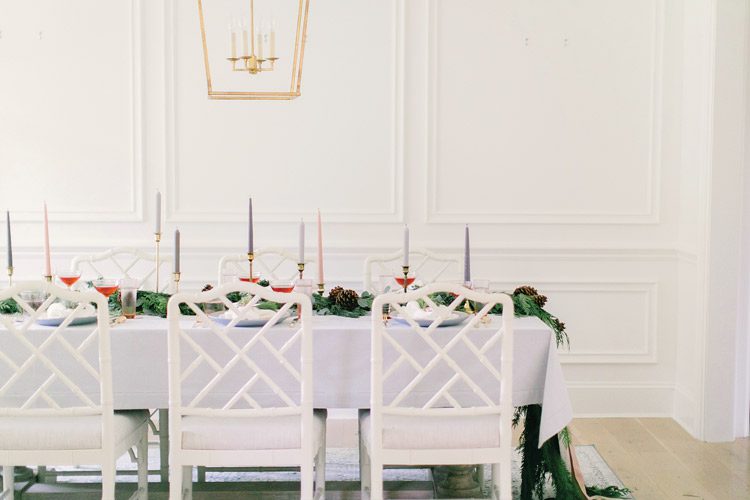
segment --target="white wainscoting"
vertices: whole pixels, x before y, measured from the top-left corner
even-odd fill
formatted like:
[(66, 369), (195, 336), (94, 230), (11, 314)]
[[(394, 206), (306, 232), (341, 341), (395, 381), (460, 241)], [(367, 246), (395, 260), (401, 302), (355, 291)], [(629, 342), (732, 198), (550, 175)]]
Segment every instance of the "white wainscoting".
[[(0, 28), (0, 64), (22, 78), (0, 80), (2, 92), (0, 134), (0, 207), (13, 211), (17, 279), (41, 276), (41, 202), (49, 201), (54, 267), (66, 267), (73, 256), (123, 245), (153, 250), (153, 192), (161, 188), (167, 205), (163, 249), (171, 252), (171, 233), (178, 225), (182, 232), (184, 289), (215, 281), (219, 256), (244, 251), (246, 197), (254, 197), (257, 246), (295, 246), (297, 219), (308, 220), (308, 253), (315, 254), (313, 212), (320, 207), (324, 215), (327, 282), (360, 288), (365, 256), (397, 249), (403, 222), (412, 228), (412, 246), (460, 254), (463, 223), (472, 223), (474, 277), (488, 278), (501, 290), (529, 283), (550, 297), (549, 309), (567, 323), (573, 349), (561, 355), (576, 413), (590, 415), (673, 415), (676, 382), (678, 277), (678, 217), (680, 144), (670, 139), (679, 125), (679, 66), (682, 55), (681, 8), (676, 0), (622, 2), (515, 0), (509, 2), (442, 0), (315, 0), (312, 5), (301, 98), (288, 103), (208, 101), (195, 2), (50, 0), (2, 4), (0, 17), (15, 21)], [(28, 64), (46, 49), (56, 74), (40, 64)]]

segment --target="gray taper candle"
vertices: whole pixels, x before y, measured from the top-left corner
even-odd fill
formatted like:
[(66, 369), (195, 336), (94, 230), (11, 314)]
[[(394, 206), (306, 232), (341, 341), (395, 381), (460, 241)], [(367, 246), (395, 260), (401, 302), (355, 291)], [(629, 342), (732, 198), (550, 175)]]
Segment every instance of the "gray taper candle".
[(464, 283), (470, 283), (471, 279), (471, 269), (470, 246), (470, 241), (469, 228), (468, 223), (465, 227), (465, 238), (464, 261)]
[(173, 273), (180, 273), (180, 232), (178, 228), (174, 234), (174, 268)]
[(7, 238), (7, 267), (12, 269), (13, 265), (12, 244), (10, 221), (9, 211), (6, 211), (6, 216)]

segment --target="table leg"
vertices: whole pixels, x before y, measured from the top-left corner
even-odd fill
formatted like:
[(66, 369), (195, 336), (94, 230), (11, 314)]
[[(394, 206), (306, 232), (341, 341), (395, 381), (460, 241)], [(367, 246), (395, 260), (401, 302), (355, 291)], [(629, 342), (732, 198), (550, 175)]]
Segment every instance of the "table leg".
[(169, 483), (169, 421), (168, 416), (170, 412), (166, 409), (159, 409), (159, 431), (160, 463), (160, 478), (162, 483)]
[(440, 498), (482, 498), (482, 489), (477, 480), (477, 467), (483, 466), (471, 465), (452, 465), (450, 466), (436, 466), (434, 474), (438, 478), (437, 491)]

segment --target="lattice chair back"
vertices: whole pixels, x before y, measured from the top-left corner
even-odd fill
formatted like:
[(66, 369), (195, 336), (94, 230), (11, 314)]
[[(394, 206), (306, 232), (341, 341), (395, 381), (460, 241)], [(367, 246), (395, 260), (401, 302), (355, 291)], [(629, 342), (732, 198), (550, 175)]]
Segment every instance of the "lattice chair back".
[[(269, 280), (292, 280), (298, 277), (298, 255), (280, 248), (266, 248), (254, 251), (253, 272)], [(249, 272), (249, 266), (247, 254), (226, 256), (222, 257), (219, 262), (218, 279), (218, 284), (225, 284), (227, 275), (241, 276), (247, 276)], [(310, 264), (314, 263), (313, 259), (305, 258), (308, 272)]]
[[(141, 289), (156, 289), (156, 255), (133, 248), (113, 248), (97, 254), (78, 256), (71, 261), (71, 268), (76, 271), (81, 271), (82, 280), (88, 280), (100, 277), (118, 279), (133, 279), (137, 280)], [(171, 270), (169, 266), (172, 261), (172, 256), (168, 254), (161, 254), (158, 259), (160, 273), (159, 288), (161, 292), (168, 292), (172, 286)]]
[[(276, 293), (269, 288), (247, 283), (228, 283), (207, 292), (174, 294), (168, 304), (169, 332), (169, 372), (171, 432), (179, 435), (181, 417), (192, 416), (212, 417), (233, 416), (259, 417), (301, 415), (304, 436), (312, 430), (312, 346), (311, 327), (312, 307), (310, 298), (301, 293)], [(260, 328), (234, 328), (243, 321), (259, 321), (259, 305), (268, 301), (278, 303), (279, 309), (268, 314), (267, 322)], [(213, 301), (221, 301), (228, 310), (219, 319), (206, 316), (199, 305)], [(185, 318), (183, 312), (193, 312), (206, 328), (193, 328), (194, 319)], [(246, 296), (240, 303), (232, 303), (227, 295), (238, 291)], [(295, 305), (299, 308), (299, 321), (278, 327), (291, 316), (296, 316)]]
[[(454, 256), (442, 255), (423, 249), (410, 250), (410, 274), (414, 274), (417, 281), (423, 284), (429, 284), (441, 281), (459, 280), (459, 258)], [(367, 257), (365, 261), (364, 280), (364, 289), (375, 294), (384, 293), (384, 287), (380, 278), (402, 275), (403, 250), (388, 255), (372, 256)], [(394, 282), (391, 287), (397, 288)]]
[[(420, 418), (449, 417), (497, 416), (500, 430), (499, 441), (505, 463), (501, 465), (510, 478), (512, 404), (513, 336), (514, 303), (508, 295), (500, 293), (481, 293), (453, 284), (434, 284), (406, 293), (391, 293), (379, 295), (373, 302), (372, 371), (371, 405), (373, 450), (382, 449), (383, 417), (389, 415)], [(465, 314), (457, 310), (465, 299), (473, 301), (476, 313), (458, 327), (438, 328), (455, 314)], [(480, 325), (482, 318), (497, 304), (503, 304), (502, 324)], [(446, 291), (455, 297), (448, 306), (437, 306), (430, 295)], [(382, 316), (383, 307), (390, 307), (390, 314), (400, 319), (383, 323)], [(425, 317), (419, 303), (432, 309), (434, 316)]]
[(75, 292), (44, 282), (18, 283), (9, 289), (0, 291), (0, 301), (13, 299), (23, 311), (23, 315), (0, 315), (0, 324), (5, 331), (0, 337), (0, 416), (51, 416), (102, 415), (104, 436), (111, 434), (113, 410), (108, 308), (106, 299), (97, 292)]

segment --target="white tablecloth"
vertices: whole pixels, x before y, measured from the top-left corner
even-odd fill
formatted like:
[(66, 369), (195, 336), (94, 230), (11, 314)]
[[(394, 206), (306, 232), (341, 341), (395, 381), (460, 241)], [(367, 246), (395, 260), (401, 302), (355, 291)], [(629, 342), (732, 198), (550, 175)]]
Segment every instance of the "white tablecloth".
[[(369, 408), (370, 390), (370, 317), (352, 319), (330, 316), (314, 317), (313, 330), (314, 356), (314, 406), (320, 408)], [(117, 409), (168, 408), (167, 343), (167, 320), (151, 317), (140, 317), (111, 328), (113, 370), (114, 404)], [(553, 332), (537, 318), (517, 318), (515, 322), (513, 399), (514, 405), (542, 404), (540, 443), (559, 432), (572, 418), (572, 410), (557, 353)], [(10, 354), (10, 350), (23, 349), (0, 326), (0, 351)], [(28, 335), (37, 346), (50, 328), (36, 327)], [(5, 396), (11, 396), (22, 387), (16, 387)], [(79, 327), (83, 339), (85, 327)]]

